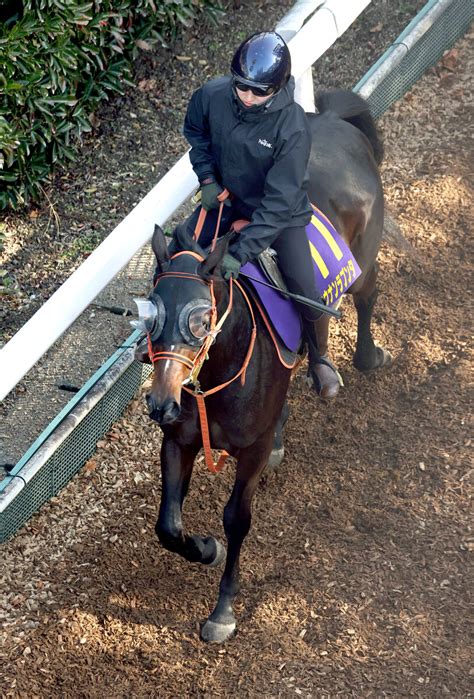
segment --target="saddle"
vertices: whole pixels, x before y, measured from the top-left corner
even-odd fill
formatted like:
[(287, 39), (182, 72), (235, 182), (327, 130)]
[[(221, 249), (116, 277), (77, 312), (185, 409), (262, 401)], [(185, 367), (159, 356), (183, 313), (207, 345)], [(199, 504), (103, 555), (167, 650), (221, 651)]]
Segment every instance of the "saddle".
[[(310, 223), (306, 227), (310, 251), (313, 263), (316, 289), (328, 306), (337, 307), (347, 290), (361, 274), (361, 270), (348, 246), (329, 220), (316, 206), (312, 205), (313, 213)], [(302, 328), (299, 313), (294, 302), (281, 294), (278, 289), (285, 291), (287, 289), (278, 265), (276, 252), (270, 248), (261, 253), (256, 261), (247, 263), (242, 266), (242, 272), (252, 278), (249, 283), (281, 341), (290, 353), (297, 353), (302, 343)], [(248, 222), (239, 220), (233, 223), (232, 228), (236, 233)], [(264, 285), (266, 281), (279, 288), (275, 290)]]

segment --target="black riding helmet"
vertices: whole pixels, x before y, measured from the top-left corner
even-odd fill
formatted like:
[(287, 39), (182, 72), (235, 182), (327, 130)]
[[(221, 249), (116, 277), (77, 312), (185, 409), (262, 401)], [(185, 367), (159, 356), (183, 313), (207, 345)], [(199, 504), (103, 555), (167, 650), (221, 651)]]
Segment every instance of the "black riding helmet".
[(291, 73), (291, 58), (289, 50), (283, 38), (275, 32), (260, 32), (249, 37), (239, 46), (232, 60), (231, 69), (235, 82), (259, 90), (264, 94), (277, 93), (287, 82)]

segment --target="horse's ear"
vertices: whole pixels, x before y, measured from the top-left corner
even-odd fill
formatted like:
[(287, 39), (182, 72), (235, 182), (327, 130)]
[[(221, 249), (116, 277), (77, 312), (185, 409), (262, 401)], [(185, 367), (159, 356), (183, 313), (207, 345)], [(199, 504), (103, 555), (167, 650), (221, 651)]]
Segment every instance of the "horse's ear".
[(163, 272), (168, 266), (170, 258), (164, 233), (162, 229), (159, 225), (155, 224), (154, 231), (151, 243), (152, 249), (155, 255), (158, 267)]
[(228, 248), (228, 240), (224, 239), (217, 243), (215, 248), (201, 264), (199, 270), (200, 275), (205, 279), (207, 279), (214, 275), (216, 271), (220, 272), (219, 268), (223, 258)]

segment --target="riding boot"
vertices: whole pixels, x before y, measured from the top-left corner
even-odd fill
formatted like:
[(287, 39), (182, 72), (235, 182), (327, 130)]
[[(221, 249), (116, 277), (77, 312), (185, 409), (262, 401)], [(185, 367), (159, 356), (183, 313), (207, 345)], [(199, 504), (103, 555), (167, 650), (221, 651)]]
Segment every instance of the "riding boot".
[(308, 375), (317, 393), (321, 398), (328, 399), (334, 398), (343, 384), (342, 378), (337, 369), (329, 359), (327, 352), (327, 342), (322, 353), (318, 344), (317, 331), (317, 326), (320, 321), (314, 321), (303, 318), (304, 333), (308, 348)]

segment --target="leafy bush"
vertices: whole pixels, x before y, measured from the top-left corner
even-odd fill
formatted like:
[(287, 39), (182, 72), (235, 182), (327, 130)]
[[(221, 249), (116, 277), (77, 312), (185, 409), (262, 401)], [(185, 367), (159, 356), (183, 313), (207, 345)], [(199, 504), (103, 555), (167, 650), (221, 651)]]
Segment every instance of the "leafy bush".
[(0, 208), (16, 208), (40, 197), (44, 181), (54, 165), (74, 159), (79, 135), (91, 130), (90, 115), (112, 93), (120, 93), (130, 81), (131, 61), (141, 49), (158, 44), (166, 46), (183, 25), (188, 26), (203, 10), (214, 23), (224, 13), (218, 0), (82, 0), (25, 0), (21, 11), (14, 14), (8, 8), (18, 8), (19, 3), (0, 0), (0, 20), (5, 20), (0, 27)]

